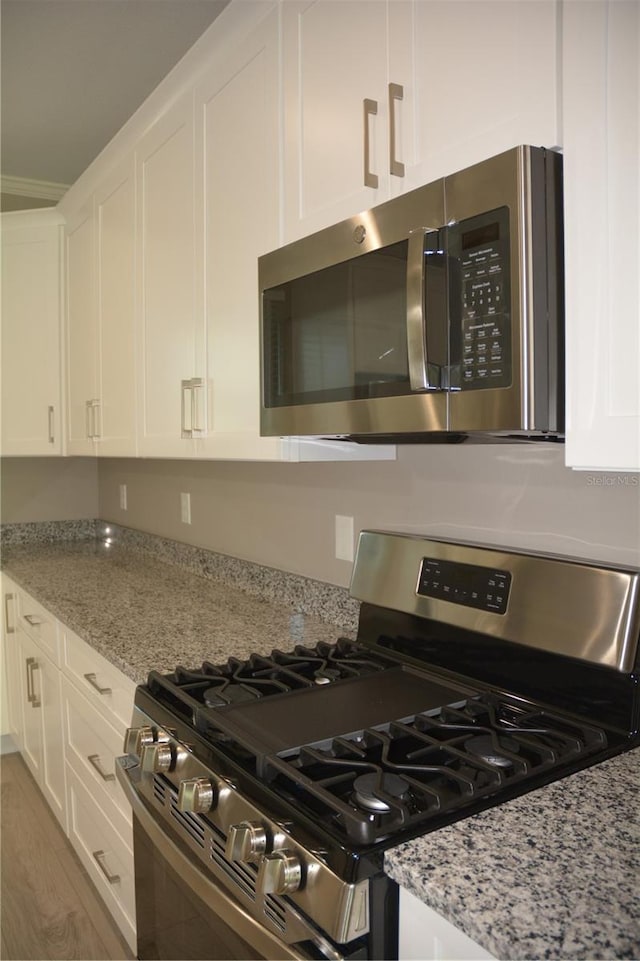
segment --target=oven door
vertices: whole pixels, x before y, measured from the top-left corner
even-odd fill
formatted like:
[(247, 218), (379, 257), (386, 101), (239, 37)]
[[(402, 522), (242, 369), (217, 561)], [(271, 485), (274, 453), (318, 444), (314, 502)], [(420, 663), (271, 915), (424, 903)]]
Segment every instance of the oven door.
[(132, 807), (133, 819), (138, 958), (143, 961), (147, 959), (209, 961), (241, 959), (297, 959), (326, 958), (338, 961), (346, 957), (309, 925), (309, 940), (288, 944), (263, 926), (219, 884), (213, 875), (202, 870), (183, 845), (171, 836), (139, 796), (127, 772), (127, 757), (115, 759), (117, 776)]

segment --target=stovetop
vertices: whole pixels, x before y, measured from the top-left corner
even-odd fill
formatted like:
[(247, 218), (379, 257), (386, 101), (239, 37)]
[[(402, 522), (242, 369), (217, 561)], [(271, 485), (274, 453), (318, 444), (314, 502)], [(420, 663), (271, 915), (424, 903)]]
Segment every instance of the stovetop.
[(599, 727), (558, 714), (527, 700), (385, 659), (355, 643), (341, 638), (336, 645), (322, 644), (314, 649), (297, 647), (289, 655), (275, 650), (270, 657), (257, 656), (217, 666), (205, 663), (198, 669), (179, 668), (166, 677), (152, 671), (147, 688), (151, 697), (182, 718), (220, 756), (242, 770), (258, 793), (266, 793), (341, 846), (367, 847), (426, 830), (444, 818), (459, 816), (486, 800), (510, 795), (607, 749), (607, 734)]

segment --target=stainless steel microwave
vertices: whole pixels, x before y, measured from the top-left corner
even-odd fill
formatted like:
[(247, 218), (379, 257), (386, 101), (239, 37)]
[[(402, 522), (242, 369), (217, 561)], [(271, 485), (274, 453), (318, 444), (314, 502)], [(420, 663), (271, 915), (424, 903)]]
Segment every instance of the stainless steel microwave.
[(563, 429), (562, 179), (560, 155), (542, 148), (521, 146), (383, 203), (376, 207), (259, 258), (262, 376), (261, 434), (339, 436), (365, 441), (446, 439), (456, 435), (561, 436)]

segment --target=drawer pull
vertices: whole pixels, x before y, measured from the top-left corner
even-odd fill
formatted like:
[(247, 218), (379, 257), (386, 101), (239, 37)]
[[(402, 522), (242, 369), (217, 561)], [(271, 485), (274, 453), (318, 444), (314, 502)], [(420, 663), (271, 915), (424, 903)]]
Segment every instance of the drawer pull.
[(32, 707), (39, 708), (41, 703), (35, 692), (35, 687), (33, 675), (33, 671), (39, 667), (37, 660), (33, 657), (26, 658), (27, 686), (27, 698)]
[(104, 781), (115, 781), (115, 773), (108, 773), (103, 770), (100, 764), (99, 755), (95, 754), (93, 755), (87, 756), (87, 759)]
[(39, 618), (34, 615), (24, 614), (23, 616), (25, 621), (30, 625), (34, 627), (38, 627), (42, 625), (43, 621)]
[(87, 681), (99, 694), (104, 695), (109, 695), (112, 693), (112, 689), (109, 687), (101, 687), (97, 681), (95, 673), (85, 673), (83, 676)]
[(110, 874), (104, 862), (105, 860), (105, 853), (101, 849), (92, 853), (93, 858), (95, 859), (100, 869), (109, 883), (113, 885), (120, 882), (120, 876), (116, 874)]

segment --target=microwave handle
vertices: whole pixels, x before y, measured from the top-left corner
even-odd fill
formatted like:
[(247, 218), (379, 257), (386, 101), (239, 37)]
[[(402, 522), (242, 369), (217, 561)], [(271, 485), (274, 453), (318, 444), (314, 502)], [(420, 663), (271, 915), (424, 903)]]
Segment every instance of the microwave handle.
[(429, 248), (428, 237), (439, 232), (435, 229), (421, 228), (410, 232), (408, 239), (407, 270), (407, 342), (410, 388), (415, 391), (419, 390), (440, 389), (440, 371), (437, 365), (430, 363), (428, 359), (425, 296), (425, 253)]

